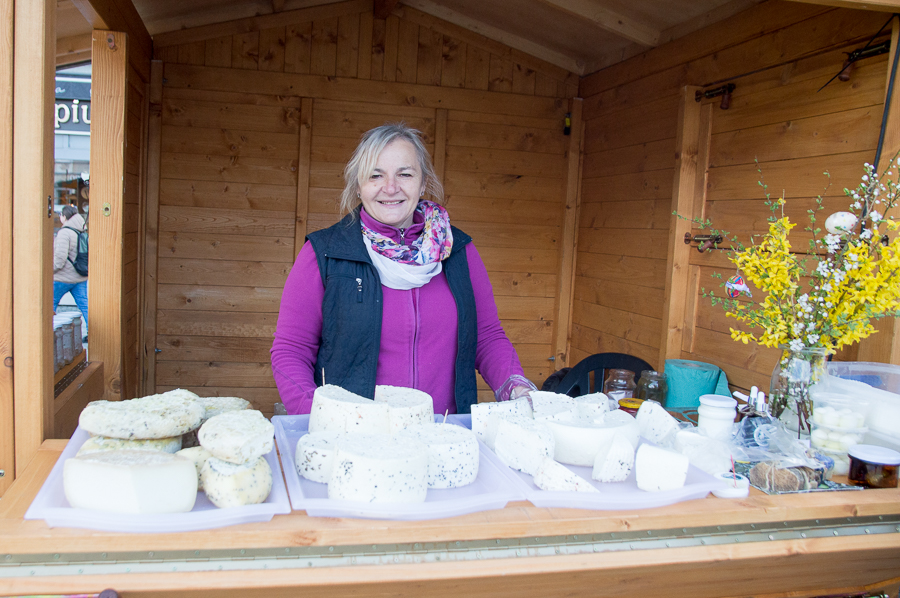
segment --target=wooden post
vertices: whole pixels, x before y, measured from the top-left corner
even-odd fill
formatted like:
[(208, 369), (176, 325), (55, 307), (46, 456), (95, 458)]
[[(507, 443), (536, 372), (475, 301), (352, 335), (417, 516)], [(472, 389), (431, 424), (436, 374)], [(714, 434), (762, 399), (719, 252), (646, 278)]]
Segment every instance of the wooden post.
[(92, 44), (92, 105), (90, 162), (91, 168), (91, 249), (89, 257), (90, 283), (89, 306), (91, 359), (104, 362), (104, 398), (108, 400), (121, 399), (123, 356), (122, 338), (123, 220), (124, 201), (127, 49), (127, 36), (120, 32), (94, 30)]
[(12, 0), (1, 0), (0, 5), (0, 88), (9, 91), (0, 93), (0, 162), (0, 470), (4, 470), (4, 476), (0, 478), (0, 498), (15, 478), (15, 442), (12, 357), (13, 353), (13, 202), (13, 63), (14, 5)]
[(569, 365), (569, 360), (576, 256), (577, 252), (578, 222), (581, 199), (580, 189), (583, 131), (582, 113), (583, 99), (574, 97), (570, 102), (570, 133), (567, 154), (567, 171), (565, 201), (559, 243), (559, 258), (556, 321), (554, 344), (554, 370)]
[(160, 173), (162, 88), (163, 84), (163, 62), (152, 60), (150, 74), (147, 140), (146, 189), (143, 236), (144, 242), (144, 256), (142, 304), (141, 342), (142, 362), (140, 394), (147, 395), (155, 393), (157, 288), (159, 187)]
[(301, 98), (298, 150), (297, 191), (294, 249), (293, 255), (295, 259), (301, 249), (308, 231), (309, 184), (310, 176), (312, 124), (314, 102), (312, 98)]
[[(885, 318), (875, 322), (877, 333), (861, 341), (859, 347), (857, 357), (859, 361), (879, 362), (900, 365), (900, 318)], [(877, 172), (881, 173), (886, 171), (888, 162), (900, 151), (900, 75), (895, 76), (893, 93), (890, 104), (881, 160), (877, 166)], [(891, 50), (887, 66), (887, 81), (885, 91), (890, 84), (891, 68), (897, 48), (900, 31), (900, 23), (894, 18), (891, 42)]]
[(13, 253), (15, 265), (12, 278), (13, 307), (14, 413), (15, 420), (16, 474), (20, 474), (37, 451), (43, 439), (52, 435), (53, 366), (52, 317), (52, 250), (53, 139), (54, 131), (53, 121), (55, 58), (55, 0), (15, 2), (14, 34), (13, 117)]
[[(670, 219), (662, 331), (659, 358), (656, 368), (662, 371), (666, 359), (680, 357), (684, 331), (684, 319), (690, 278), (689, 261), (690, 247), (683, 242), (684, 235), (691, 231), (691, 222), (672, 214)], [(684, 86), (680, 100), (676, 138), (676, 160), (673, 187), (672, 210), (683, 217), (694, 218), (695, 197), (697, 184), (700, 137), (701, 105), (695, 99), (696, 86)]]

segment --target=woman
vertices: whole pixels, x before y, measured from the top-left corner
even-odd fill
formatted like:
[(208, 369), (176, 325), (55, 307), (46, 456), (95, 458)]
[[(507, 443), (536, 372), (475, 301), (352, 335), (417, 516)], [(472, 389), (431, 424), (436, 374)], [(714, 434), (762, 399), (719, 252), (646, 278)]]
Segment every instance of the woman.
[[(495, 391), (498, 401), (518, 397), (535, 388), (524, 376), (516, 353), (500, 325), (487, 272), (469, 236), (450, 225), (446, 210), (441, 205), (444, 193), (418, 131), (401, 124), (388, 124), (366, 132), (345, 169), (341, 208), (347, 215), (336, 225), (309, 235), (286, 281), (271, 354), (274, 377), (287, 413), (309, 413), (315, 388), (326, 381), (372, 399), (376, 383), (416, 388), (432, 395), (436, 412), (467, 413), (477, 400), (476, 368)], [(426, 194), (436, 201), (424, 200)]]
[(84, 329), (87, 330), (88, 311), (87, 276), (83, 276), (76, 271), (73, 264), (77, 254), (79, 233), (84, 231), (86, 223), (76, 207), (69, 205), (63, 208), (60, 216), (61, 228), (57, 233), (54, 243), (53, 274), (54, 286), (53, 310), (55, 314), (62, 297), (67, 293), (71, 293), (84, 318)]

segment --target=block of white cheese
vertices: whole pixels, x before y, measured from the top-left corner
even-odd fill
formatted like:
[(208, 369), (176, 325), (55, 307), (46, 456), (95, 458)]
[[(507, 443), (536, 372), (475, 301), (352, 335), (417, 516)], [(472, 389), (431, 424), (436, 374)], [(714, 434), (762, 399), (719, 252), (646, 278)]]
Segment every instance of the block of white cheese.
[(326, 385), (316, 388), (314, 395), (309, 420), (308, 431), (313, 432), (323, 431), (363, 433), (370, 434), (389, 434), (391, 429), (390, 418), (390, 409), (387, 403), (376, 402), (334, 385)]
[(212, 456), (207, 450), (200, 446), (186, 448), (179, 451), (176, 454), (191, 461), (194, 465), (197, 473), (198, 483), (198, 491), (203, 489), (201, 475), (202, 468), (207, 460)]
[(684, 486), (689, 466), (689, 459), (685, 455), (644, 443), (639, 446), (636, 452), (634, 468), (638, 488), (645, 491), (665, 491), (677, 489)]
[(511, 468), (533, 475), (545, 457), (552, 457), (554, 453), (554, 437), (547, 424), (543, 421), (534, 420), (519, 416), (507, 416), (499, 420), (494, 445), (494, 451), (498, 458)]
[(247, 463), (269, 453), (274, 447), (274, 426), (257, 410), (227, 411), (211, 418), (205, 422), (198, 432), (199, 443), (216, 458), (236, 464)]
[(532, 391), (530, 394), (531, 401), (534, 413), (534, 419), (543, 419), (567, 411), (575, 410), (575, 402), (574, 398), (564, 394), (544, 391)]
[(173, 454), (182, 449), (182, 436), (176, 436), (168, 438), (139, 440), (135, 439), (130, 440), (100, 436), (90, 436), (82, 445), (79, 449), (77, 454), (80, 455), (91, 452), (113, 450), (157, 450)]
[(620, 434), (615, 434), (606, 441), (597, 454), (593, 465), (592, 478), (601, 482), (622, 482), (627, 479), (633, 468), (635, 457), (635, 450), (630, 441)]
[(63, 481), (65, 495), (71, 507), (110, 512), (132, 514), (169, 513), (189, 512), (194, 506), (197, 493), (197, 475), (193, 464), (185, 458), (161, 451), (131, 450), (93, 452), (67, 459), (64, 464)]
[(550, 491), (599, 492), (591, 483), (574, 473), (564, 466), (550, 458), (544, 458), (541, 461), (533, 477), (535, 483), (540, 489)]
[(602, 419), (579, 418), (575, 411), (561, 413), (543, 420), (547, 424), (555, 439), (554, 459), (562, 463), (589, 467), (593, 466), (598, 453), (605, 443), (615, 435), (620, 434), (635, 446), (639, 441), (637, 423), (629, 414), (617, 411), (606, 414)]
[(261, 457), (247, 463), (237, 464), (211, 457), (205, 463), (201, 471), (201, 479), (204, 490), (210, 501), (219, 508), (235, 507), (263, 503), (269, 495), (273, 482), (273, 473), (266, 459)]
[(471, 430), (459, 426), (432, 422), (408, 427), (400, 432), (399, 436), (419, 441), (427, 447), (428, 457), (428, 469), (427, 482), (429, 488), (454, 488), (471, 484), (477, 478), (479, 466), (479, 450), (477, 438)]
[(386, 403), (389, 407), (390, 433), (394, 434), (411, 425), (434, 423), (434, 412), (433, 399), (429, 394), (416, 389), (383, 385), (378, 385), (375, 390), (374, 401), (378, 403)]
[(203, 407), (188, 395), (194, 394), (187, 391), (177, 394), (169, 393), (121, 401), (97, 401), (89, 403), (82, 411), (79, 417), (80, 427), (93, 435), (126, 439), (151, 439), (168, 438), (181, 435), (199, 426), (204, 413)]
[[(493, 449), (497, 421), (506, 415), (513, 415), (528, 418), (534, 418), (531, 406), (527, 399), (518, 399), (513, 401), (480, 403), (471, 405), (471, 412), (472, 430), (480, 440)], [(501, 417), (491, 417), (495, 415)]]
[(304, 435), (297, 442), (295, 458), (295, 465), (299, 475), (312, 481), (322, 483), (328, 483), (331, 476), (333, 463), (337, 448), (338, 441), (347, 435), (341, 432), (321, 431), (323, 432), (311, 432)]
[(679, 428), (677, 421), (659, 404), (652, 401), (644, 401), (637, 412), (636, 419), (642, 436), (659, 445), (666, 446), (674, 446), (674, 440)]
[(574, 397), (575, 409), (576, 414), (580, 417), (598, 419), (604, 417), (610, 410), (610, 406), (608, 396), (601, 392)]
[(427, 493), (428, 455), (427, 448), (419, 442), (408, 438), (391, 436), (384, 434), (357, 434), (346, 437), (339, 445), (334, 461), (331, 478), (328, 484), (328, 499), (378, 503), (415, 503), (424, 502)]

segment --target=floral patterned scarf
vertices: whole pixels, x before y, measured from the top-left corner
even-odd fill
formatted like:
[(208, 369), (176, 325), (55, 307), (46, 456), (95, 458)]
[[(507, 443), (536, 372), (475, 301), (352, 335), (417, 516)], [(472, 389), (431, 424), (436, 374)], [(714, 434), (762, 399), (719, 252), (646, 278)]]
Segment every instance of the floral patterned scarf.
[(443, 207), (429, 200), (421, 200), (415, 211), (424, 215), (424, 231), (411, 245), (402, 245), (366, 226), (364, 222), (360, 221), (363, 234), (367, 238), (375, 252), (398, 263), (412, 265), (427, 265), (442, 261), (450, 255), (453, 242), (449, 219), (447, 212)]

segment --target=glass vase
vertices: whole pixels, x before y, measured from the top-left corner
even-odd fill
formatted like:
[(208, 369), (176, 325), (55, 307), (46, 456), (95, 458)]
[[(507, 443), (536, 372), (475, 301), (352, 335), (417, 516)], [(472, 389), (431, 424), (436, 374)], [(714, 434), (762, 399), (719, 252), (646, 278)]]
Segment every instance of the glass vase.
[(770, 403), (772, 415), (779, 419), (787, 428), (798, 433), (798, 438), (804, 434), (808, 435), (811, 430), (810, 423), (812, 419), (813, 407), (810, 390), (813, 385), (825, 378), (828, 349), (816, 347), (797, 350), (783, 349), (782, 355), (776, 365), (772, 375), (770, 389)]

